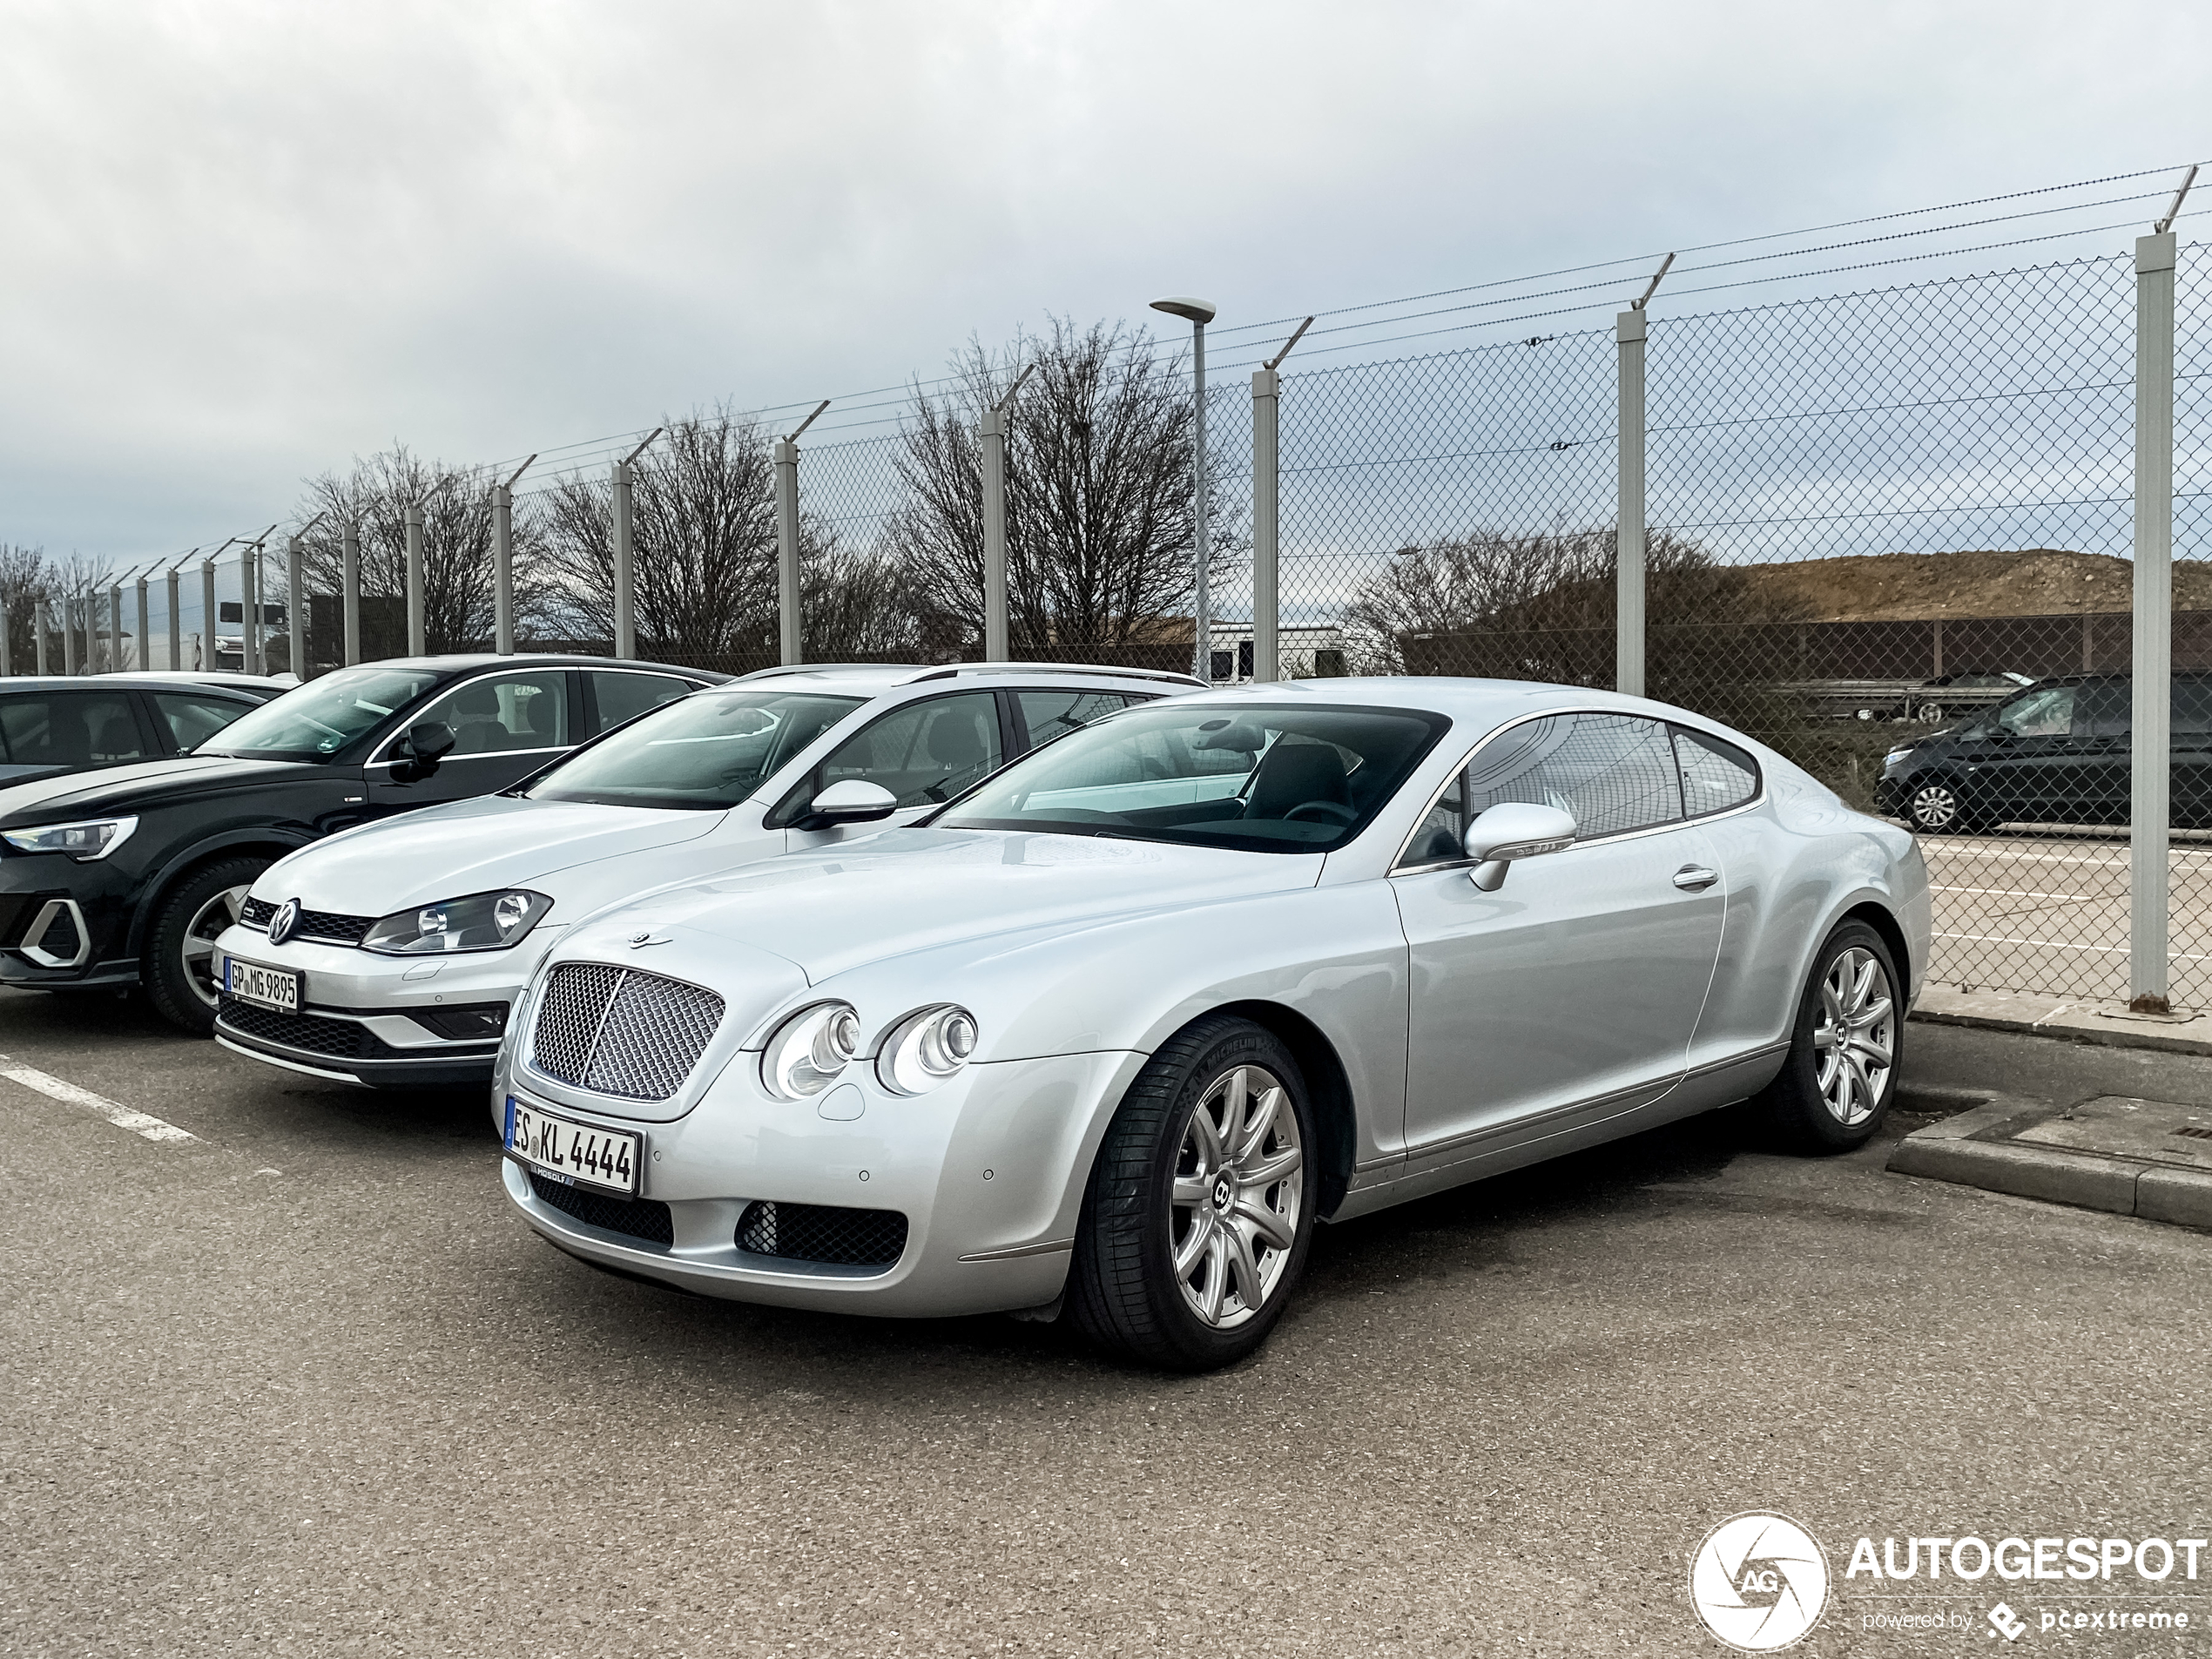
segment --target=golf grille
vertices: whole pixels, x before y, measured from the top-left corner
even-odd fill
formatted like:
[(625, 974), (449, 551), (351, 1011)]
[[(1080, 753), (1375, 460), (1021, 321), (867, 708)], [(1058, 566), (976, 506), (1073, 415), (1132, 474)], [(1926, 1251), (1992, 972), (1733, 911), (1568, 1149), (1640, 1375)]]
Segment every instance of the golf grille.
[[(292, 937), (352, 945), (358, 944), (374, 924), (375, 918), (302, 910)], [(241, 904), (240, 924), (265, 931), (280, 905), (250, 897)]]
[(327, 1057), (362, 1060), (409, 1058), (408, 1052), (387, 1044), (360, 1023), (264, 1008), (225, 995), (219, 999), (219, 1026), (226, 1031), (297, 1051)]
[(673, 1095), (689, 1076), (721, 1019), (724, 999), (697, 986), (641, 971), (597, 964), (567, 963), (552, 969), (532, 1031), (532, 1065), (543, 1075), (570, 1086), (632, 1100), (663, 1101)]
[(673, 1246), (673, 1233), (670, 1206), (658, 1201), (630, 1199), (561, 1184), (533, 1172), (529, 1177), (536, 1197), (585, 1224), (664, 1247)]
[(888, 1267), (895, 1264), (905, 1249), (908, 1229), (907, 1217), (901, 1212), (761, 1201), (750, 1204), (742, 1216), (736, 1234), (737, 1247), (754, 1253), (819, 1264)]

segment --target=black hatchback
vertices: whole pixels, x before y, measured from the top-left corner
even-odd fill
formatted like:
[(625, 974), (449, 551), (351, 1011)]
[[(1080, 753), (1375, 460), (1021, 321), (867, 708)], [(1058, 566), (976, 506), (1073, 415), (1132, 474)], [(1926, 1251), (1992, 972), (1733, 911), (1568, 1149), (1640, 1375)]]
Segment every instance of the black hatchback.
[[(1890, 752), (1877, 792), (1877, 806), (1924, 833), (1973, 832), (2003, 823), (2121, 824), (2130, 819), (2132, 675), (2077, 675), (2039, 682), (1969, 721)], [(2195, 827), (2212, 821), (2212, 674), (2185, 672), (2172, 677), (2172, 824)]]
[(145, 987), (163, 1015), (191, 1032), (211, 1031), (216, 1010), (213, 941), (237, 918), (253, 881), (278, 858), (324, 836), (386, 815), (505, 789), (583, 740), (672, 698), (728, 678), (707, 671), (593, 658), (463, 656), (390, 660), (328, 673), (250, 711), (179, 758), (18, 783), (0, 792), (0, 984), (57, 992)]

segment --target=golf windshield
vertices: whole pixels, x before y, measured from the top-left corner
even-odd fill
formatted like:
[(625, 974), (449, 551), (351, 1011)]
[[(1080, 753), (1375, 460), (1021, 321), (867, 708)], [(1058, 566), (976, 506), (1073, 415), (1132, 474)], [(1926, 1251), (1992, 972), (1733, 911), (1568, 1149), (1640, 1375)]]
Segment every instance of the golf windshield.
[(1280, 853), (1320, 853), (1345, 844), (1362, 830), (1451, 724), (1442, 715), (1408, 710), (1269, 705), (1224, 708), (1221, 704), (1168, 702), (1116, 714), (1071, 733), (1005, 769), (927, 821), (934, 826), (1086, 834)]
[(524, 792), (529, 799), (675, 809), (720, 810), (734, 806), (865, 699), (815, 693), (749, 690), (699, 692), (671, 703), (556, 766)]
[(241, 716), (192, 752), (249, 758), (317, 759), (326, 758), (367, 735), (430, 689), (439, 678), (433, 672), (362, 665), (323, 675)]

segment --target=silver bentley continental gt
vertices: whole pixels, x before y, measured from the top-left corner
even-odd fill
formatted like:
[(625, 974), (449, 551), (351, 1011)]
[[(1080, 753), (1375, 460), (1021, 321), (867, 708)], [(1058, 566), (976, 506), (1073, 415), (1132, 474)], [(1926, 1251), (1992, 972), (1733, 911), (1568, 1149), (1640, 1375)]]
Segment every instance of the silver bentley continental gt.
[(1905, 1014), (1929, 958), (1929, 892), (1916, 844), (1743, 735), (1656, 702), (1557, 685), (1411, 678), (1255, 685), (1173, 698), (1108, 716), (1009, 765), (915, 825), (664, 888), (575, 924), (538, 966), (509, 1026), (493, 1093), (508, 1194), (532, 1229), (585, 1263), (723, 1298), (860, 1313), (1066, 1318), (1105, 1348), (1163, 1367), (1204, 1370), (1258, 1346), (1293, 1295), (1316, 1227), (1749, 1098), (1774, 1135), (1811, 1153), (1851, 1150), (1872, 1136), (1893, 1095)]

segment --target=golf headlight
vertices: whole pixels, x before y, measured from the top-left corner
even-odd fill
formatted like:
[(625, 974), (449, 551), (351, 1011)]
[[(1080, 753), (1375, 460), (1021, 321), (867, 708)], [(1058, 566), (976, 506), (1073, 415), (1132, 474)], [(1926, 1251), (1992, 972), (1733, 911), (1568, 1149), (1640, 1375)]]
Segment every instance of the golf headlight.
[(795, 1101), (813, 1098), (827, 1089), (857, 1055), (861, 1037), (856, 1012), (848, 1004), (834, 1001), (816, 1004), (788, 1018), (769, 1040), (762, 1055), (761, 1073), (765, 1088), (780, 1098)]
[(0, 835), (12, 847), (23, 853), (57, 853), (71, 854), (79, 861), (100, 860), (123, 844), (138, 826), (135, 815), (115, 818), (51, 825), (5, 832)]
[(422, 954), (502, 949), (519, 942), (552, 907), (552, 899), (524, 889), (471, 894), (396, 913), (377, 920), (361, 941), (362, 948), (380, 954)]
[(900, 1095), (915, 1096), (947, 1080), (965, 1067), (976, 1048), (980, 1031), (973, 1014), (957, 1005), (940, 1005), (914, 1012), (899, 1023), (887, 1038), (877, 1062), (878, 1079), (887, 1089)]

